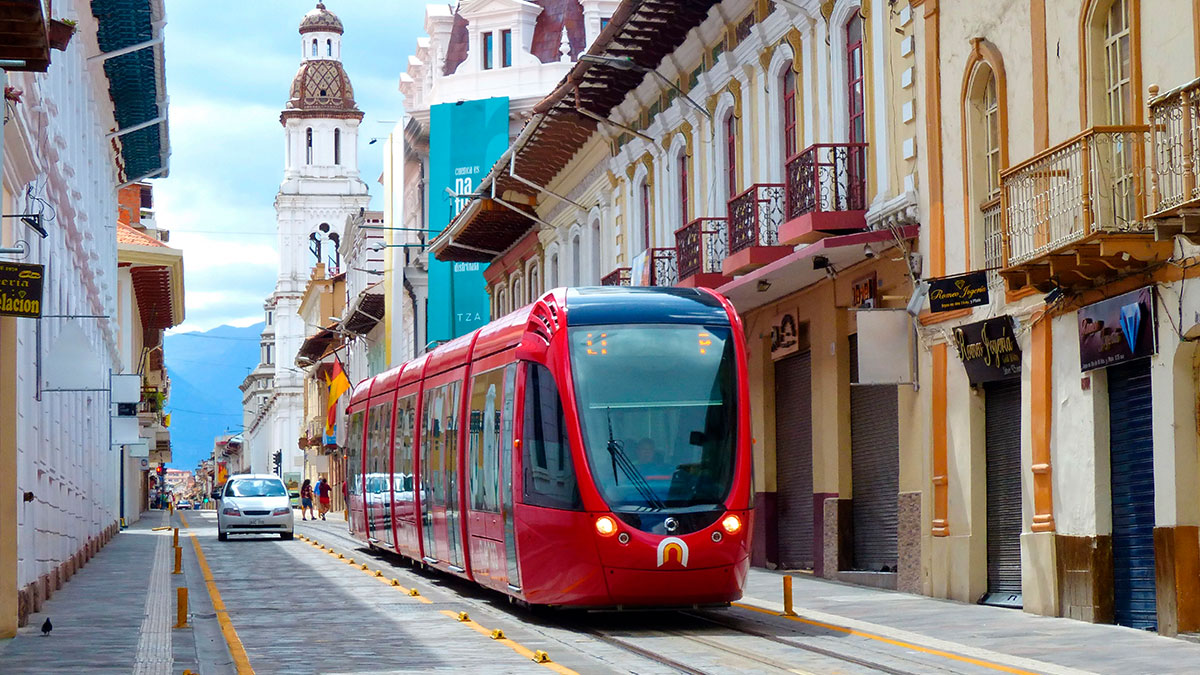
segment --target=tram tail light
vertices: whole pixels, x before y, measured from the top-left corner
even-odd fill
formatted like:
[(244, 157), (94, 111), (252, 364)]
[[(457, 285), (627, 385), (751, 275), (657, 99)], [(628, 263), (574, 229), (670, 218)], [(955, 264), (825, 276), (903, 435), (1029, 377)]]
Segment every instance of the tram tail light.
[(612, 517), (606, 515), (596, 519), (595, 524), (596, 531), (603, 536), (610, 536), (615, 533), (617, 529), (617, 525), (615, 521)]
[(735, 534), (743, 527), (740, 518), (734, 514), (728, 514), (721, 522), (723, 529), (730, 534)]

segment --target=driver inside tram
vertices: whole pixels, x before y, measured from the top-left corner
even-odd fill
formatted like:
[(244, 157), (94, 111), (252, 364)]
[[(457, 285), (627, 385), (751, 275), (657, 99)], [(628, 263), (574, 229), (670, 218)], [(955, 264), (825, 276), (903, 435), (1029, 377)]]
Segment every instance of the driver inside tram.
[(647, 481), (670, 481), (676, 468), (663, 460), (656, 451), (653, 439), (647, 437), (640, 440), (637, 445), (637, 459), (640, 471)]

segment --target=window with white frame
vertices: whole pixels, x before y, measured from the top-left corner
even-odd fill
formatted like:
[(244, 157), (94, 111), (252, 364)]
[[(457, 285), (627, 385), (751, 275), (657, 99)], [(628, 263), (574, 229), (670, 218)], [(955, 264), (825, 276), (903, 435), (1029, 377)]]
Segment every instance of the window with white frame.
[(581, 256), (581, 239), (578, 232), (571, 238), (571, 286), (574, 287), (581, 285), (581, 267), (582, 263)]
[(599, 219), (595, 219), (592, 223), (591, 228), (591, 245), (589, 250), (591, 251), (591, 275), (589, 281), (590, 283), (599, 284), (601, 277), (602, 240), (601, 233), (601, 224)]

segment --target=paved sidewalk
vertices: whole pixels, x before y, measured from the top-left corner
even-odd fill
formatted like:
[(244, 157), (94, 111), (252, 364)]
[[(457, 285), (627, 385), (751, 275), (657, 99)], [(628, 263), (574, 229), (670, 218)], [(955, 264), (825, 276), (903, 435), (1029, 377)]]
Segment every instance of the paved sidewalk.
[[(1185, 673), (1200, 673), (1200, 645), (1120, 626), (1087, 623), (1070, 619), (1039, 616), (1011, 609), (982, 606), (845, 584), (793, 573), (794, 609), (801, 617), (936, 649), (1004, 663), (1004, 656), (1029, 667), (1035, 661), (1060, 668), (1031, 668), (1043, 672), (1081, 671), (1117, 675)], [(782, 573), (752, 568), (743, 603), (782, 610)]]
[[(40, 613), (31, 614), (27, 625), (12, 640), (0, 640), (0, 672), (7, 674), (64, 672), (161, 674), (182, 673), (184, 669), (199, 670), (193, 629), (174, 630), (176, 588), (197, 575), (192, 564), (185, 566), (186, 575), (173, 575), (172, 533), (169, 529), (154, 531), (155, 527), (179, 526), (179, 518), (157, 510), (148, 512), (99, 551), (90, 562), (44, 604)], [(190, 591), (192, 612), (201, 610), (208, 598)], [(54, 627), (49, 637), (41, 635), (41, 626), (48, 616)], [(181, 544), (187, 561), (190, 549), (181, 531)]]

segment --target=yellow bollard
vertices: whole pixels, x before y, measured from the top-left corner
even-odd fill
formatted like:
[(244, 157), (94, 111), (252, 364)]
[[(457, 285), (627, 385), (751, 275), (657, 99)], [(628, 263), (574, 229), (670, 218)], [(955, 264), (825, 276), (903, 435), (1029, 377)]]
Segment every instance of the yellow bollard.
[(185, 587), (179, 587), (177, 590), (177, 622), (174, 628), (178, 629), (187, 627), (188, 604), (188, 589)]
[(177, 550), (179, 547), (179, 528), (175, 527), (177, 528), (173, 528), (173, 545)]
[(546, 663), (551, 661), (547, 653), (543, 650), (536, 650), (533, 655), (531, 659), (533, 661), (536, 663)]
[(786, 574), (783, 578), (784, 600), (784, 616), (797, 616), (793, 609), (792, 577)]
[(172, 574), (177, 575), (182, 573), (181, 567), (182, 557), (182, 550), (179, 546), (175, 546), (174, 551), (174, 569)]
[(174, 511), (174, 504), (169, 502), (168, 506), (169, 514), (173, 515)]

